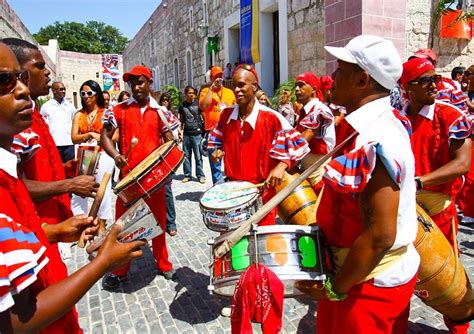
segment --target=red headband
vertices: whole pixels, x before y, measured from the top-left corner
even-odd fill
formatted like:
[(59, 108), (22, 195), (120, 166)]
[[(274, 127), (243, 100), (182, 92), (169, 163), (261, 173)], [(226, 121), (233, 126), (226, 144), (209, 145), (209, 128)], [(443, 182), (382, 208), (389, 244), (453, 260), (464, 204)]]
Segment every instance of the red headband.
[(296, 81), (302, 81), (318, 90), (322, 89), (321, 88), (321, 83), (319, 78), (314, 74), (310, 72), (304, 72), (296, 77)]
[(400, 81), (401, 85), (404, 87), (410, 82), (417, 78), (426, 72), (435, 69), (432, 63), (428, 59), (420, 58), (412, 58), (403, 64), (403, 72)]
[(255, 70), (251, 65), (245, 64), (239, 64), (235, 69), (235, 70), (242, 69), (246, 70), (252, 73), (256, 79), (257, 83), (259, 82), (259, 79), (257, 74)]

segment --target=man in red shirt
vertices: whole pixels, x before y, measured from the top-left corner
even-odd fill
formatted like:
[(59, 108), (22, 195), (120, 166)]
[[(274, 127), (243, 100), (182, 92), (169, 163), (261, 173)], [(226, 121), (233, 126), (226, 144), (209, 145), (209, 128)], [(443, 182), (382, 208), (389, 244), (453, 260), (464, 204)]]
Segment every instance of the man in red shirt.
[[(309, 151), (307, 142), (299, 132), (291, 127), (287, 120), (279, 113), (260, 104), (254, 95), (258, 88), (258, 78), (254, 69), (249, 65), (239, 65), (233, 76), (234, 92), (238, 105), (224, 109), (221, 114), (218, 124), (212, 131), (209, 137), (209, 148), (214, 150), (210, 157), (216, 161), (225, 155), (224, 160), (226, 175), (230, 180), (251, 182), (257, 184), (265, 181), (269, 186), (262, 194), (262, 199), (265, 204), (275, 193), (274, 186), (280, 184), (285, 171), (290, 168)], [(258, 225), (274, 225), (277, 207), (270, 213)]]
[[(175, 116), (162, 107), (150, 96), (151, 86), (153, 81), (151, 71), (144, 66), (137, 65), (123, 75), (123, 80), (129, 83), (132, 91), (132, 97), (125, 102), (117, 105), (104, 115), (104, 126), (101, 136), (101, 143), (106, 152), (114, 159), (116, 166), (121, 169), (120, 176), (122, 180), (128, 173), (151, 153), (165, 142), (173, 140), (172, 131), (179, 129), (179, 122)], [(153, 254), (157, 263), (157, 268), (166, 279), (175, 279), (175, 271), (168, 257), (165, 232), (152, 240)], [(164, 187), (154, 192), (145, 200), (164, 232), (166, 229), (166, 212), (165, 189)], [(113, 289), (118, 286), (120, 282), (126, 278), (129, 267), (128, 266), (105, 277), (103, 284), (105, 288)], [(120, 217), (127, 209), (122, 201), (118, 196), (116, 204), (116, 218)], [(117, 129), (119, 133), (119, 145), (121, 153), (117, 151), (111, 139)], [(163, 113), (169, 123), (170, 129), (162, 122), (159, 112)], [(137, 137), (138, 141), (131, 151), (129, 151), (132, 139)], [(128, 158), (122, 152), (130, 152)]]
[[(415, 158), (417, 189), (417, 201), (424, 208), (441, 230), (453, 247), (457, 249), (457, 242), (456, 237), (458, 224), (455, 200), (462, 184), (461, 177), (469, 171), (471, 160), (471, 126), (465, 114), (451, 104), (436, 100), (437, 93), (437, 85), (442, 76), (436, 75), (435, 68), (429, 60), (414, 58), (404, 63), (403, 74), (400, 81), (408, 97), (408, 101), (404, 110), (412, 125), (411, 143)], [(445, 317), (445, 322), (451, 333), (466, 333), (470, 323), (462, 325), (454, 325)], [(442, 200), (444, 206), (433, 205)]]

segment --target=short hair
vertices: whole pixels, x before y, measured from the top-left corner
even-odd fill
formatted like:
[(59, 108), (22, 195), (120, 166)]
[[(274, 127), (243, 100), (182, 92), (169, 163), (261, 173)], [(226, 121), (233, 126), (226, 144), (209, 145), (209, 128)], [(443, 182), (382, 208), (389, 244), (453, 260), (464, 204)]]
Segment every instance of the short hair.
[[(99, 108), (104, 108), (105, 106), (105, 101), (103, 96), (103, 92), (100, 86), (96, 81), (92, 80), (88, 80), (82, 84), (79, 91), (82, 91), (84, 86), (88, 86), (91, 90), (95, 92), (97, 97), (97, 104)], [(87, 109), (87, 106), (82, 97), (81, 98), (81, 104), (83, 109)]]
[(457, 66), (453, 68), (451, 72), (451, 79), (456, 79), (456, 77), (459, 73), (460, 74), (462, 75), (466, 69), (465, 67), (461, 66)]
[(38, 46), (35, 45), (25, 40), (20, 39), (16, 38), (5, 38), (1, 40), (1, 41), (7, 45), (13, 52), (17, 58), (21, 66), (29, 60), (29, 54), (30, 50), (39, 50)]
[[(117, 101), (120, 103), (129, 98), (130, 98), (131, 94), (126, 91), (121, 91), (118, 97)], [(127, 96), (127, 98), (124, 97)]]
[(192, 86), (188, 85), (189, 86), (186, 86), (184, 90), (185, 94), (186, 94), (192, 89), (196, 94), (196, 89)]
[(107, 94), (110, 98), (110, 93), (107, 91), (103, 91), (103, 94)]

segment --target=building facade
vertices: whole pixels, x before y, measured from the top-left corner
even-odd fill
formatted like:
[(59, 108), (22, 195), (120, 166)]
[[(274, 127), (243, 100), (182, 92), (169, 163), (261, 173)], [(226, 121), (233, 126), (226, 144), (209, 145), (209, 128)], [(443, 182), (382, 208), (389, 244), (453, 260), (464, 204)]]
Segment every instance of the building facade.
[[(265, 91), (271, 94), (278, 85), (304, 71), (311, 71), (321, 75), (331, 74), (335, 67), (335, 61), (324, 52), (324, 45), (342, 46), (355, 36), (362, 34), (380, 35), (393, 41), (403, 60), (419, 48), (432, 47), (438, 55), (438, 70), (446, 75), (455, 65), (469, 66), (472, 59), (473, 41), (464, 39), (440, 39), (431, 30), (431, 20), (436, 0), (419, 0), (415, 1), (397, 0), (259, 0), (258, 12), (260, 25), (259, 34), (260, 62), (255, 65)], [(125, 71), (137, 63), (151, 67), (154, 75), (154, 89), (159, 90), (163, 85), (170, 84), (182, 89), (188, 84), (198, 87), (205, 83), (205, 74), (211, 64), (222, 66), (238, 62), (240, 51), (240, 0), (163, 0), (130, 43), (123, 53)], [(218, 52), (208, 52), (208, 37), (218, 37)]]

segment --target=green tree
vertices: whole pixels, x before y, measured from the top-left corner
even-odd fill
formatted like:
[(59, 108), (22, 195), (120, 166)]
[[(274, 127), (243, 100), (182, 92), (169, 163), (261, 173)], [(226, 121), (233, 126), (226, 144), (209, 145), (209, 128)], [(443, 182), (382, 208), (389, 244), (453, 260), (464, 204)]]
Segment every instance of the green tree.
[(36, 40), (41, 44), (47, 44), (49, 39), (58, 39), (59, 47), (63, 50), (80, 52), (93, 54), (110, 53), (114, 53), (121, 54), (129, 40), (116, 28), (102, 22), (90, 21), (85, 24), (74, 22), (60, 22), (56, 21), (54, 24), (41, 28), (38, 33), (33, 35)]

